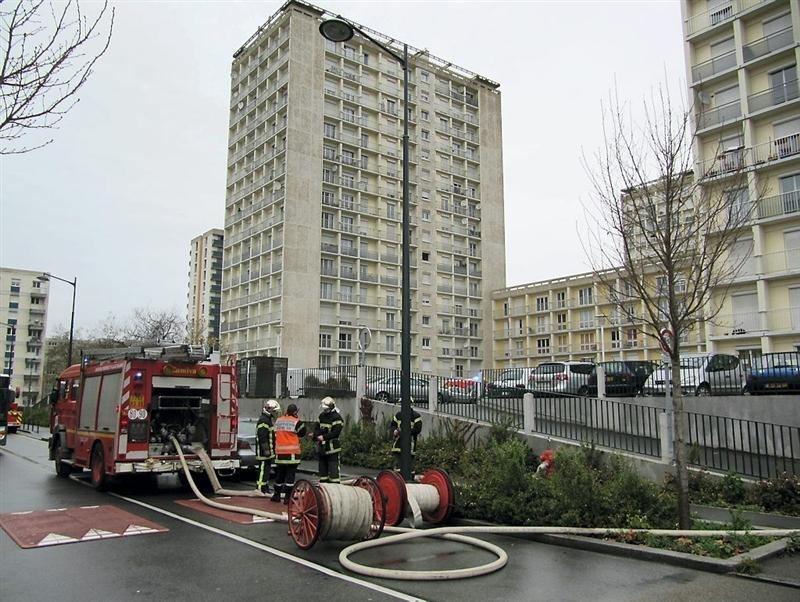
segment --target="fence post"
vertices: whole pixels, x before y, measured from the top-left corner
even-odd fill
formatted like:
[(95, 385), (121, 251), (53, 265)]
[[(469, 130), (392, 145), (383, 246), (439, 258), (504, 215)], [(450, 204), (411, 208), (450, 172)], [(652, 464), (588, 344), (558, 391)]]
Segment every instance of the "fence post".
[(663, 463), (668, 464), (672, 463), (674, 456), (674, 443), (673, 420), (673, 410), (668, 407), (665, 411), (659, 414), (659, 431), (661, 446), (661, 459)]
[(366, 396), (366, 366), (358, 366), (356, 372), (356, 398), (359, 400)]
[(606, 397), (606, 378), (605, 369), (602, 364), (596, 365), (597, 390), (597, 394), (598, 398), (605, 399)]
[(523, 428), (526, 433), (535, 432), (535, 417), (534, 398), (533, 393), (528, 392), (523, 395)]
[(433, 413), (437, 412), (438, 392), (438, 378), (435, 376), (429, 376), (428, 401), (428, 405), (429, 411)]

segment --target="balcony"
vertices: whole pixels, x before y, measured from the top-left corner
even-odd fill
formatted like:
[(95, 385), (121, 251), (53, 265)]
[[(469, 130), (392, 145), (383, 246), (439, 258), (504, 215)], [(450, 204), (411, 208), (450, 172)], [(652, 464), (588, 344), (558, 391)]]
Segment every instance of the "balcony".
[(793, 29), (790, 27), (783, 30), (764, 37), (749, 44), (743, 46), (743, 57), (745, 62), (748, 62), (776, 51), (790, 46), (794, 43), (793, 34)]
[(751, 113), (769, 108), (778, 106), (798, 98), (799, 94), (797, 78), (772, 87), (760, 92), (748, 96), (748, 106)]
[(734, 50), (730, 52), (720, 55), (692, 67), (692, 77), (694, 82), (699, 82), (736, 66), (736, 55)]
[(743, 12), (759, 5), (765, 4), (773, 0), (731, 0), (728, 2), (722, 2), (708, 10), (689, 17), (686, 21), (686, 31), (689, 36), (705, 31), (724, 23), (729, 22)]
[(739, 146), (739, 148), (726, 150), (714, 158), (704, 161), (700, 165), (700, 174), (702, 174), (703, 179), (716, 177), (731, 174), (740, 173), (747, 163), (747, 157), (750, 155), (749, 150)]
[(773, 162), (800, 154), (800, 133), (796, 133), (790, 135), (763, 143), (754, 147), (753, 152), (753, 160), (756, 165)]
[(793, 273), (800, 269), (800, 249), (796, 248), (792, 248), (781, 251), (763, 254), (763, 267), (765, 274), (772, 275), (789, 272)]
[(760, 312), (742, 312), (734, 314), (719, 315), (711, 320), (706, 321), (706, 326), (710, 336), (716, 337), (750, 335), (760, 336), (762, 332)]
[(796, 214), (800, 209), (800, 191), (793, 191), (791, 192), (760, 199), (757, 204), (756, 210), (756, 214), (759, 219)]
[(712, 109), (702, 110), (697, 116), (697, 129), (701, 130), (740, 119), (742, 114), (741, 109), (741, 104), (739, 99)]
[(800, 307), (793, 307), (781, 309), (773, 310), (767, 313), (767, 320), (770, 332), (783, 332), (790, 331), (796, 333), (800, 328)]

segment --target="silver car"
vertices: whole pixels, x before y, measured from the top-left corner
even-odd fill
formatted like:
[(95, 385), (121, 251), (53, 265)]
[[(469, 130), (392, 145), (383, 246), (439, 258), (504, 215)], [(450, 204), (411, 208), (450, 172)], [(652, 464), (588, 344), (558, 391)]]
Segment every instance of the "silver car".
[(529, 377), (527, 388), (537, 394), (558, 394), (577, 395), (579, 390), (588, 385), (590, 375), (594, 366), (592, 362), (566, 361), (562, 362), (549, 362), (541, 364), (532, 370)]
[[(745, 376), (738, 357), (729, 354), (713, 353), (706, 354), (682, 355), (680, 359), (680, 372), (681, 390), (684, 395), (704, 396), (718, 394), (738, 394), (742, 392), (745, 386)], [(643, 395), (665, 395), (666, 370), (663, 366), (658, 368), (652, 373), (643, 386)]]
[[(398, 376), (388, 376), (366, 383), (365, 394), (367, 397), (388, 402), (396, 402), (400, 400), (401, 394), (401, 378)], [(411, 378), (410, 381), (412, 398), (416, 401), (427, 402), (429, 393), (429, 384), (427, 380), (416, 378)], [(443, 395), (439, 394), (440, 400)]]

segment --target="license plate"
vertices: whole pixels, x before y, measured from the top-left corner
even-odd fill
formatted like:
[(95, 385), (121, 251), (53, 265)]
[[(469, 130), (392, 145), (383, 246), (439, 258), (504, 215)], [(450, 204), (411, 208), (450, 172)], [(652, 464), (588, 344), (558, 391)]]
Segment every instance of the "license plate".
[(788, 388), (788, 383), (782, 382), (784, 383), (766, 383), (765, 387), (767, 388), (776, 389), (783, 389)]

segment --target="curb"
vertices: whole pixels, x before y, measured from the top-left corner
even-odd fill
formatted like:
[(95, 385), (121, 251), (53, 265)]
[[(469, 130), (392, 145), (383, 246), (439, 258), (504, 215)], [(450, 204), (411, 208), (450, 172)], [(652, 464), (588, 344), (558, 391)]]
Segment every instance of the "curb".
[[(528, 535), (521, 534), (506, 536), (542, 542), (543, 543), (637, 559), (661, 562), (681, 567), (717, 573), (733, 573), (741, 561), (747, 558), (757, 561), (772, 557), (784, 550), (788, 539), (784, 538), (764, 545), (728, 559), (718, 559), (651, 547), (604, 540), (583, 536), (548, 534), (534, 534)], [(492, 523), (467, 519), (457, 519), (454, 523), (466, 525), (493, 526)], [(800, 587), (800, 581), (796, 584), (779, 579), (773, 581), (763, 576), (755, 576), (755, 578), (793, 587)]]

